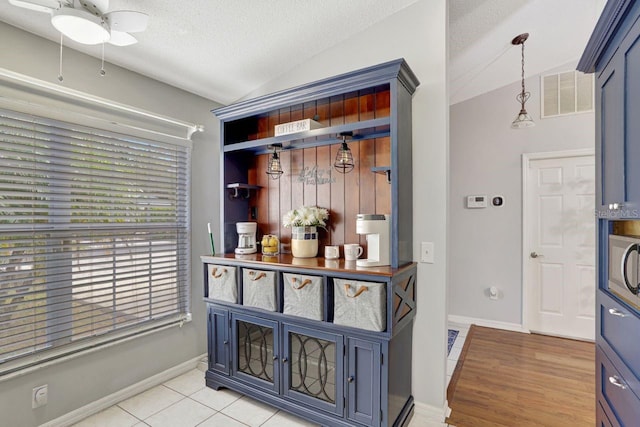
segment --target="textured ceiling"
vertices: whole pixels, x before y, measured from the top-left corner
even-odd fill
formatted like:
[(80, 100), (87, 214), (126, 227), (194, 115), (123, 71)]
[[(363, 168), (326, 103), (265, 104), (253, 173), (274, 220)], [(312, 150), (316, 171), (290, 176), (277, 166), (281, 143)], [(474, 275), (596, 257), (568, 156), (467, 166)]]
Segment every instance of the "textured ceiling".
[(449, 57), (450, 103), (453, 104), (520, 80), (520, 47), (511, 45), (511, 40), (519, 34), (527, 32), (531, 34), (525, 44), (525, 75), (531, 76), (579, 59), (604, 5), (607, 0), (449, 0)]
[[(136, 34), (140, 43), (127, 47), (106, 46), (106, 61), (225, 104), (233, 102), (303, 62), (417, 1), (409, 0), (111, 0), (109, 10), (126, 9), (141, 11), (150, 15), (149, 26), (145, 32)], [(526, 44), (526, 76), (534, 75), (579, 58), (606, 0), (447, 0), (449, 8), (449, 56), (450, 100), (452, 104), (520, 80), (520, 49), (510, 44), (512, 37), (524, 32), (532, 34)], [(0, 0), (0, 20), (56, 42), (60, 36), (53, 28), (47, 15), (11, 6), (6, 0)], [(68, 46), (99, 58), (101, 46), (85, 46), (69, 41)]]
[[(150, 14), (148, 30), (135, 34), (140, 43), (126, 47), (105, 46), (105, 55), (107, 61), (224, 104), (234, 101), (324, 50), (329, 48), (418, 0), (188, 0), (111, 0), (109, 10), (130, 9)], [(59, 34), (52, 27), (48, 15), (12, 6), (5, 0), (0, 0), (0, 20), (51, 40), (59, 41)], [(99, 58), (101, 46), (85, 46), (69, 41), (68, 46)]]

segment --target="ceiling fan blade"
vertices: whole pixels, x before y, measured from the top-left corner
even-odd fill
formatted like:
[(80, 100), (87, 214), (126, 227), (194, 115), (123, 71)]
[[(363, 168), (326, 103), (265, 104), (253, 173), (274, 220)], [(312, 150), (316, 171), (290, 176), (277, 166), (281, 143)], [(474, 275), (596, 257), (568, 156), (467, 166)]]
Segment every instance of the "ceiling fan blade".
[(9, 4), (19, 7), (40, 12), (50, 13), (54, 10), (60, 7), (59, 1), (55, 0), (9, 0)]
[(145, 30), (148, 24), (148, 15), (142, 12), (122, 10), (106, 13), (104, 16), (105, 21), (109, 24), (111, 29), (121, 32), (140, 32)]
[(113, 45), (120, 46), (126, 46), (131, 45), (137, 43), (137, 39), (131, 35), (125, 32), (116, 31), (112, 30), (111, 32), (111, 36), (108, 42)]

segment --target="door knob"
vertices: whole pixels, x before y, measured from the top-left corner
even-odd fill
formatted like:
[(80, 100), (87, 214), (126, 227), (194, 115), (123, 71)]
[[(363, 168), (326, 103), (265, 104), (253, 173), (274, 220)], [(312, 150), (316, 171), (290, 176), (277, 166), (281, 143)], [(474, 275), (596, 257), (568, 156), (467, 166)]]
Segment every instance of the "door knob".
[(543, 255), (541, 254), (536, 253), (535, 251), (534, 251), (530, 253), (530, 257), (536, 259), (534, 258), (543, 257)]

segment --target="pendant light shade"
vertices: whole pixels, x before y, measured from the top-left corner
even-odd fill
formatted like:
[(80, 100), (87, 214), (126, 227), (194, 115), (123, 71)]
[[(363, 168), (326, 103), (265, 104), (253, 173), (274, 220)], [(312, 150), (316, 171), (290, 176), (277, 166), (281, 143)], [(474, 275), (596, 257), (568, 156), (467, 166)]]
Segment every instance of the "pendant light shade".
[(520, 104), (521, 108), (516, 118), (511, 125), (511, 129), (520, 129), (534, 126), (536, 125), (524, 106), (530, 96), (530, 92), (525, 91), (525, 81), (524, 66), (525, 62), (524, 55), (524, 44), (530, 34), (524, 33), (515, 37), (511, 42), (514, 45), (521, 45), (521, 92), (516, 97), (516, 98)]
[(341, 135), (343, 140), (335, 158), (334, 167), (338, 172), (343, 173), (348, 173), (353, 170), (355, 165), (352, 153), (346, 142), (347, 136), (352, 136), (352, 132), (343, 132), (339, 135)]
[(270, 176), (273, 180), (279, 179), (283, 173), (279, 156), (278, 151), (282, 149), (282, 144), (274, 144), (269, 146), (270, 149), (273, 149), (273, 152), (268, 162), (266, 174)]

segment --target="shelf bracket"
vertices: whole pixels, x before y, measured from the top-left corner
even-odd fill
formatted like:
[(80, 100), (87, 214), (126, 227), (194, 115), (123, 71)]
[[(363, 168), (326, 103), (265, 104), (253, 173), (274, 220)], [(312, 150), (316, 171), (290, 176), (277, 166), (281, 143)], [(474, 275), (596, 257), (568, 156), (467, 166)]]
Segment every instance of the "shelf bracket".
[(231, 183), (225, 187), (230, 190), (230, 198), (235, 199), (243, 198), (245, 199), (249, 199), (251, 194), (251, 190), (257, 190), (261, 188), (260, 186), (241, 183)]
[(384, 174), (385, 174), (387, 179), (387, 183), (391, 184), (391, 167), (389, 166), (380, 166), (378, 167), (371, 167), (371, 171), (375, 173)]

